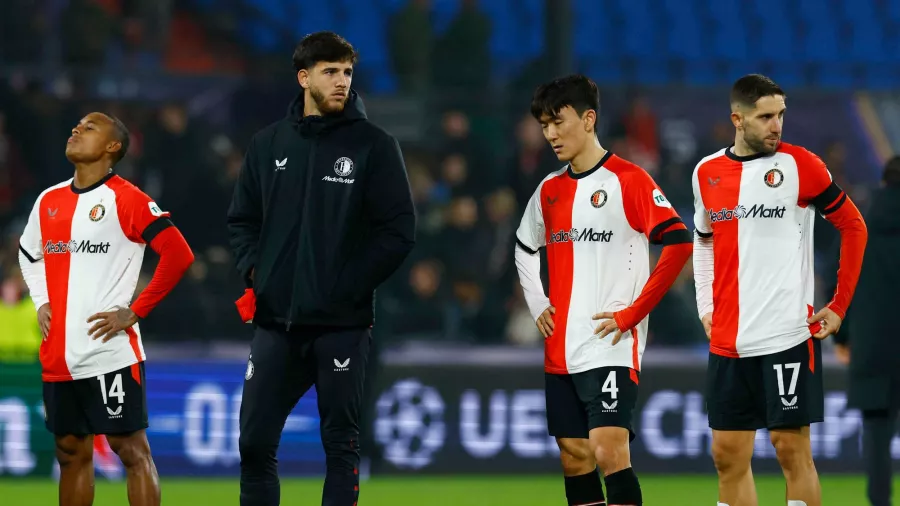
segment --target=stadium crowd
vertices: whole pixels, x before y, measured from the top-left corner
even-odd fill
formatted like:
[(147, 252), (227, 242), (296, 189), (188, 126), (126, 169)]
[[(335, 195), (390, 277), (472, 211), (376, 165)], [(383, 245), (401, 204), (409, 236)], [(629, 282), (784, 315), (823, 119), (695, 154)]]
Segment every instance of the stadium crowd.
[[(246, 339), (249, 334), (235, 312), (234, 301), (243, 291), (228, 248), (224, 217), (251, 132), (276, 119), (291, 98), (290, 76), (282, 70), (271, 79), (253, 77), (234, 94), (226, 111), (199, 108), (189, 101), (105, 100), (86, 95), (77, 80), (48, 83), (23, 73), (5, 72), (0, 80), (0, 295), (0, 334), (34, 328), (34, 337), (40, 341), (33, 309), (17, 266), (17, 239), (36, 196), (45, 188), (72, 176), (64, 154), (64, 143), (72, 126), (89, 110), (104, 110), (121, 118), (131, 131), (131, 148), (116, 171), (142, 188), (170, 213), (194, 250), (197, 260), (183, 281), (149, 317), (143, 327), (147, 341)], [(473, 101), (439, 100), (428, 112), (436, 133), (402, 145), (418, 214), (418, 244), (408, 261), (377, 294), (377, 336), (387, 343), (411, 338), (539, 346), (542, 340), (524, 304), (513, 261), (515, 234), (524, 204), (545, 175), (561, 166), (542, 137), (540, 126), (528, 115), (527, 96), (538, 62), (513, 81), (515, 107), (486, 107)], [(413, 6), (396, 14), (396, 21), (408, 30), (397, 30), (389, 47), (401, 95), (458, 96), (453, 90), (464, 89), (468, 98), (492, 95), (487, 44), (491, 27), (477, 11), (464, 10), (442, 39), (432, 41)], [(699, 157), (731, 144), (734, 130), (726, 119), (708, 132), (689, 133), (696, 157), (687, 160), (665, 136), (652, 106), (640, 93), (632, 93), (627, 103), (603, 103), (601, 140), (611, 151), (644, 167), (654, 176), (687, 223), (691, 220), (690, 174)], [(120, 3), (79, 1), (81, 17), (65, 18), (62, 62), (86, 68), (107, 65), (139, 46), (141, 55), (152, 54), (139, 40), (141, 17), (114, 18), (132, 13)], [(704, 345), (705, 337), (696, 314), (690, 263), (650, 318), (650, 344)], [(40, 60), (47, 56), (34, 51), (44, 28), (40, 17), (24, 16), (32, 22), (1, 29), (0, 58), (8, 64)], [(867, 192), (847, 166), (847, 147), (837, 141), (810, 148), (822, 155), (837, 180), (864, 210)], [(831, 243), (837, 236), (825, 223), (816, 232), (820, 271), (828, 273)], [(155, 255), (148, 250), (140, 291), (155, 266)], [(367, 100), (365, 73), (353, 84)], [(96, 20), (128, 30), (97, 30)], [(9, 8), (27, 8), (27, 2), (13, 2)], [(447, 68), (464, 69), (448, 76)], [(442, 63), (437, 69), (429, 66), (436, 59)], [(254, 107), (275, 102), (277, 107)]]

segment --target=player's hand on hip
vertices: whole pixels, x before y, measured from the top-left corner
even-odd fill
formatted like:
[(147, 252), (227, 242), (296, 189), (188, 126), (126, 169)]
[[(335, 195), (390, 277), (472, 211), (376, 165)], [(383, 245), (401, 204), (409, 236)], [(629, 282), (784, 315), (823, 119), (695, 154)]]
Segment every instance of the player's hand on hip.
[(842, 344), (835, 344), (834, 351), (835, 356), (839, 363), (845, 365), (849, 365), (851, 358), (850, 350), (848, 345)]
[(708, 340), (711, 340), (712, 313), (707, 313), (701, 317), (701, 321), (703, 325)]
[(41, 331), (45, 340), (49, 336), (51, 317), (51, 311), (49, 303), (46, 303), (38, 309), (38, 319)]
[(96, 322), (89, 331), (89, 335), (95, 340), (100, 338), (104, 344), (117, 334), (134, 325), (138, 319), (137, 315), (129, 308), (125, 307), (118, 307), (111, 311), (97, 313), (88, 318), (87, 323)]
[(556, 311), (554, 306), (551, 305), (540, 315), (536, 321), (536, 325), (541, 332), (545, 339), (551, 337), (555, 328), (553, 317)]
[(610, 312), (603, 312), (593, 315), (592, 320), (605, 320), (596, 327), (595, 333), (601, 340), (614, 331), (614, 336), (612, 342), (613, 347), (619, 342), (624, 332), (619, 328), (617, 323), (614, 318), (614, 313)]
[(819, 312), (808, 318), (807, 323), (809, 324), (820, 323), (821, 329), (812, 336), (818, 339), (823, 339), (838, 332), (842, 323), (842, 318), (836, 313), (828, 307), (824, 307)]

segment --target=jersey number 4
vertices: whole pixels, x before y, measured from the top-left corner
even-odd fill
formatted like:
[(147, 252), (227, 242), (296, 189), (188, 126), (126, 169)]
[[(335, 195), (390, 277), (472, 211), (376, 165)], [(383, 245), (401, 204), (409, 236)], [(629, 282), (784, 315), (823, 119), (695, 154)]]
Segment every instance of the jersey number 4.
[[(125, 395), (122, 384), (122, 374), (120, 373), (115, 375), (107, 393), (105, 375), (101, 375), (97, 378), (100, 384), (104, 404), (109, 415), (112, 416), (119, 416), (122, 412)], [(115, 410), (111, 409), (108, 404), (110, 398), (117, 398), (119, 405)]]
[(605, 400), (601, 402), (605, 410), (610, 411), (615, 410), (617, 405), (617, 394), (619, 390), (617, 387), (616, 371), (612, 370), (607, 377), (602, 386), (601, 391), (603, 393), (609, 393), (613, 402), (607, 404)]

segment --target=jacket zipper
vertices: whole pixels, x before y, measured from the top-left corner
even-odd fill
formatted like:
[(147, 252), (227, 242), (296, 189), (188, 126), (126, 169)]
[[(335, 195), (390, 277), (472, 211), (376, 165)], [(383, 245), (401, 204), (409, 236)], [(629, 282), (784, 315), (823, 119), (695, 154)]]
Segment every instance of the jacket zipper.
[(304, 232), (303, 221), (308, 215), (308, 211), (309, 197), (312, 185), (313, 178), (312, 178), (315, 168), (314, 163), (316, 146), (317, 142), (315, 136), (310, 142), (310, 148), (307, 161), (306, 186), (304, 196), (303, 209), (300, 217), (301, 221), (298, 240), (297, 251), (297, 256), (295, 259), (295, 278), (292, 282), (291, 298), (286, 325), (286, 332), (289, 332), (292, 324), (296, 293), (298, 270), (302, 253), (301, 245)]

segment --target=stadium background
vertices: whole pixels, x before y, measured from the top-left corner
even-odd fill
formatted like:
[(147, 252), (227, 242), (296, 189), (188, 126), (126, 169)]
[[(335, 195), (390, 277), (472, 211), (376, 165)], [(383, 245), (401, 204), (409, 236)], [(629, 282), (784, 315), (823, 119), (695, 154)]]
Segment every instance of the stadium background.
[[(361, 51), (353, 86), (363, 95), (370, 117), (401, 140), (419, 216), (418, 246), (403, 267), (377, 292), (376, 361), (368, 394), (364, 472), (373, 477), (363, 504), (418, 503), (425, 488), (439, 502), (557, 504), (562, 495), (555, 444), (545, 435), (541, 343), (520, 293), (512, 257), (515, 230), (523, 206), (540, 179), (559, 165), (527, 111), (531, 91), (540, 81), (578, 70), (601, 84), (600, 138), (606, 148), (647, 168), (690, 226), (691, 214), (690, 174), (696, 161), (733, 140), (727, 105), (728, 85), (745, 72), (766, 72), (789, 91), (785, 139), (820, 153), (836, 179), (863, 210), (884, 162), (900, 145), (900, 0), (4, 0), (0, 17), (0, 448), (0, 490), (22, 495), (22, 504), (51, 504), (55, 495), (52, 441), (43, 428), (37, 350), (40, 340), (35, 314), (16, 263), (17, 244), (27, 213), (40, 190), (72, 176), (62, 148), (71, 128), (87, 111), (102, 110), (119, 116), (132, 131), (132, 149), (117, 170), (168, 209), (195, 251), (197, 261), (173, 293), (144, 322), (152, 445), (172, 504), (204, 503), (226, 490), (220, 503), (235, 503), (237, 464), (237, 412), (251, 329), (239, 322), (233, 303), (242, 290), (228, 250), (224, 216), (246, 144), (254, 131), (282, 116), (297, 90), (289, 55), (302, 35), (327, 28), (341, 33)], [(657, 474), (644, 480), (646, 497), (691, 504), (714, 499), (715, 489), (702, 396), (705, 338), (696, 316), (690, 264), (652, 315), (634, 449), (636, 469)], [(858, 413), (845, 407), (842, 370), (827, 353), (826, 422), (815, 427), (813, 441), (829, 504), (861, 504)], [(300, 403), (287, 423), (280, 459), (283, 476), (318, 476), (323, 466), (313, 392)], [(817, 303), (824, 303), (834, 281), (836, 232), (820, 219), (816, 231)], [(124, 472), (101, 440), (96, 453), (98, 477), (118, 480)], [(756, 468), (762, 474), (778, 469), (763, 432), (759, 433)], [(318, 497), (315, 481), (290, 482), (284, 497)], [(764, 481), (761, 497), (784, 497), (777, 479)], [(156, 258), (148, 252), (140, 289), (152, 273)], [(177, 481), (196, 476), (231, 478), (225, 481)], [(546, 478), (516, 479), (525, 473), (546, 474)], [(675, 481), (666, 475), (698, 473)], [(900, 460), (900, 437), (891, 447)]]

